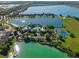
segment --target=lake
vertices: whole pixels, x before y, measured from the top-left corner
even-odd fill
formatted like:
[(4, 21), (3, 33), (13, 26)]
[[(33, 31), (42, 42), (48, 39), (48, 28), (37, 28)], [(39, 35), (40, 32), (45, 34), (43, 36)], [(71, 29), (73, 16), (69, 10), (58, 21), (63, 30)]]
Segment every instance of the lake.
[(69, 15), (79, 17), (79, 9), (77, 8), (67, 6), (63, 5), (57, 5), (53, 6), (41, 6), (29, 7), (26, 11), (19, 13), (22, 14), (36, 14), (49, 13), (53, 13), (59, 15), (61, 14), (65, 16)]
[(18, 52), (16, 57), (19, 58), (67, 58), (68, 57), (66, 53), (64, 53), (53, 47), (50, 47), (46, 45), (42, 45), (38, 43), (29, 42), (31, 43), (29, 43), (21, 42), (16, 44), (20, 45), (19, 46), (20, 50), (19, 54)]
[(63, 23), (63, 21), (61, 19), (48, 17), (42, 17), (40, 18), (25, 18), (27, 19), (23, 18), (25, 19), (20, 19), (20, 18), (15, 20), (13, 19), (10, 20), (9, 23), (12, 23), (17, 25), (20, 26), (27, 24), (33, 23), (37, 24), (48, 25), (52, 25), (56, 27), (61, 27)]

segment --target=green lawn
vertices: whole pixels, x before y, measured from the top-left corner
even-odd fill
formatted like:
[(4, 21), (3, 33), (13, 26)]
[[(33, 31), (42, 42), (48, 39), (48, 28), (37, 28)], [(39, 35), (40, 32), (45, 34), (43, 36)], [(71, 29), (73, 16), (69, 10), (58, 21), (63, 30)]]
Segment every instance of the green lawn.
[(0, 58), (7, 58), (7, 56), (4, 56), (0, 54)]
[(64, 26), (65, 24), (66, 30), (67, 30), (74, 34), (76, 37), (77, 38), (71, 38), (69, 35), (65, 40), (67, 41), (61, 45), (65, 46), (63, 47), (68, 47), (69, 48), (74, 52), (79, 52), (79, 21), (74, 18), (68, 18), (70, 17), (66, 18), (67, 19), (63, 20), (64, 22)]

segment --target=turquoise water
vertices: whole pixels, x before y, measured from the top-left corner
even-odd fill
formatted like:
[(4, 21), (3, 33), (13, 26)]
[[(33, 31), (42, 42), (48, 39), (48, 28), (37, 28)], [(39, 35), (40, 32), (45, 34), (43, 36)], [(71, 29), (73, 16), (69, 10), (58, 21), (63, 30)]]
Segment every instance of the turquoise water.
[(77, 8), (67, 6), (63, 5), (58, 5), (54, 6), (41, 6), (29, 7), (26, 11), (19, 13), (22, 14), (35, 14), (48, 13), (53, 13), (59, 15), (61, 14), (65, 16), (69, 15), (79, 17), (79, 9)]
[(17, 58), (67, 58), (68, 57), (66, 53), (64, 53), (53, 47), (51, 47), (44, 45), (40, 45), (39, 43), (35, 43), (31, 42), (29, 43), (19, 42), (21, 43), (16, 43), (19, 45), (20, 51), (21, 52), (17, 53)]

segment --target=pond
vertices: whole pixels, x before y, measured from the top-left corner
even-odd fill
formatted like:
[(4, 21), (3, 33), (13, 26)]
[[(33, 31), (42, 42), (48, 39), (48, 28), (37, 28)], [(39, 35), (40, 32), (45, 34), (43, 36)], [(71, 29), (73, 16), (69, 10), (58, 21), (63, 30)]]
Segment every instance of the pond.
[(69, 33), (64, 29), (66, 28), (55, 28), (56, 31), (57, 29), (57, 33), (62, 36), (67, 36)]

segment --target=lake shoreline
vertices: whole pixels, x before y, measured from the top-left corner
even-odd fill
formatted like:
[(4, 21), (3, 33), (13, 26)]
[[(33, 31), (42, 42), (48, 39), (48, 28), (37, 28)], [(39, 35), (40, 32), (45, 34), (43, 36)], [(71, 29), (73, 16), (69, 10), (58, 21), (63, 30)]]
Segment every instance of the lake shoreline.
[[(44, 43), (46, 44), (38, 42), (37, 42), (32, 41), (35, 43), (38, 43), (42, 45), (47, 45), (49, 47), (53, 47), (59, 50), (64, 53), (68, 53), (66, 54), (70, 57), (68, 58), (72, 58), (76, 57), (77, 59), (77, 56), (75, 56), (70, 53), (66, 51), (68, 49), (63, 48), (59, 46), (52, 45), (48, 44)], [(22, 41), (21, 42), (18, 41), (20, 44)], [(26, 44), (28, 44), (27, 42)], [(29, 41), (29, 43), (30, 43), (30, 42)], [(68, 51), (69, 51), (70, 50), (68, 50)]]
[[(21, 53), (21, 54), (19, 54), (17, 53), (17, 54), (15, 58), (69, 58), (69, 56), (67, 56), (67, 54), (57, 49), (58, 49), (52, 46), (51, 48), (50, 46), (47, 45), (43, 45), (37, 42), (29, 42), (29, 43), (26, 43), (22, 41), (21, 42), (17, 42), (17, 44), (19, 47), (20, 48), (20, 52), (19, 53)], [(33, 46), (33, 49), (28, 50), (29, 48), (22, 49), (22, 47), (30, 47), (31, 48)], [(36, 52), (35, 53), (33, 53), (34, 55), (33, 57), (31, 53), (30, 55), (28, 53), (30, 53), (31, 50), (32, 52), (36, 50)], [(42, 51), (44, 51), (44, 52), (47, 51), (46, 54), (44, 56), (40, 55), (40, 53), (42, 54), (42, 53), (45, 54)], [(47, 52), (51, 52), (52, 55), (51, 56), (46, 56), (48, 53)], [(54, 54), (55, 52), (54, 53), (52, 53), (53, 51), (56, 51), (56, 55), (54, 56)], [(24, 53), (24, 57), (23, 57), (22, 52)], [(24, 53), (24, 50), (26, 50), (26, 52)], [(38, 52), (40, 51), (40, 53), (37, 53), (37, 50)], [(39, 55), (37, 57), (35, 55)], [(60, 53), (60, 54), (57, 54), (57, 53)], [(60, 54), (63, 54), (63, 55), (60, 55)], [(39, 47), (39, 49), (37, 47)], [(43, 49), (41, 49), (42, 47)], [(47, 48), (46, 50), (45, 48)], [(41, 50), (39, 50), (40, 48)], [(48, 51), (50, 49), (50, 51)], [(41, 50), (43, 50), (41, 51)], [(24, 46), (23, 46), (24, 45)], [(27, 50), (26, 49), (27, 49)], [(55, 49), (55, 50), (54, 50)], [(39, 51), (38, 51), (39, 50)], [(45, 50), (45, 51), (44, 51)], [(28, 51), (28, 52), (27, 51)], [(27, 52), (27, 53), (26, 53)], [(21, 55), (22, 55), (22, 56)], [(29, 56), (28, 56), (29, 55)], [(57, 56), (57, 57), (56, 57)]]

